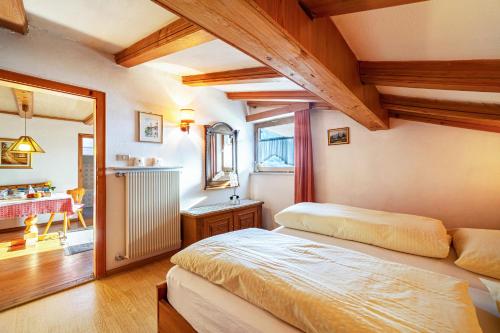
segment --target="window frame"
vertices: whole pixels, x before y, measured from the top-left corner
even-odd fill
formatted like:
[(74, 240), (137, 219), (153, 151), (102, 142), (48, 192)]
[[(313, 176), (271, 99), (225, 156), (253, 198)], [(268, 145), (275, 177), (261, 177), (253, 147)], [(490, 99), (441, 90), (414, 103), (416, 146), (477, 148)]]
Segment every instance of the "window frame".
[[(287, 124), (294, 123), (294, 116), (290, 116), (292, 117), (281, 118), (267, 121), (254, 124), (254, 173), (275, 173), (294, 174), (294, 167), (264, 167), (263, 169), (259, 169), (258, 164), (259, 148), (259, 130), (263, 128), (272, 127)], [(294, 138), (294, 145), (295, 143), (295, 136)]]

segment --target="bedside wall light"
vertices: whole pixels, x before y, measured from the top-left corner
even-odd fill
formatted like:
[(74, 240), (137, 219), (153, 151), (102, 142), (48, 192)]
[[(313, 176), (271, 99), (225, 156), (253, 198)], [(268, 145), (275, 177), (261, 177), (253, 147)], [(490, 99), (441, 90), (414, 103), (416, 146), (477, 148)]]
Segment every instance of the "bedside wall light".
[(189, 133), (190, 124), (194, 123), (194, 110), (185, 108), (180, 110), (181, 116), (180, 125), (180, 129), (185, 132)]

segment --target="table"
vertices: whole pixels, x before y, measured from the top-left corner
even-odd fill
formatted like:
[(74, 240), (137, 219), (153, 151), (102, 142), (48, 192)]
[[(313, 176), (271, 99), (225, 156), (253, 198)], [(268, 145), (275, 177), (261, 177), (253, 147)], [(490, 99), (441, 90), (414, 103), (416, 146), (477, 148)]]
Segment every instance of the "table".
[(64, 213), (64, 230), (66, 233), (67, 219), (67, 214), (74, 214), (73, 207), (73, 200), (71, 196), (65, 193), (53, 193), (50, 197), (46, 197), (29, 199), (10, 198), (6, 199), (0, 199), (0, 219), (5, 219), (18, 218), (28, 216), (25, 220), (26, 228), (27, 232), (32, 225), (36, 224), (36, 216), (40, 214), (50, 213), (51, 217), (43, 234), (45, 236), (52, 222), (55, 213)]

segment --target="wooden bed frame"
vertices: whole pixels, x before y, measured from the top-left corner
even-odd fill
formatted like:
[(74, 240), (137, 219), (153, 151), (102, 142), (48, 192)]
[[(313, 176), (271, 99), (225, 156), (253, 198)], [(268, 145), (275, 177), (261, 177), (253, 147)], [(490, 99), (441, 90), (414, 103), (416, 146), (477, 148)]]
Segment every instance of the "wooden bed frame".
[(167, 293), (168, 287), (166, 281), (162, 283), (157, 285), (157, 325), (159, 333), (196, 333), (196, 330), (176, 311), (168, 301), (167, 297)]

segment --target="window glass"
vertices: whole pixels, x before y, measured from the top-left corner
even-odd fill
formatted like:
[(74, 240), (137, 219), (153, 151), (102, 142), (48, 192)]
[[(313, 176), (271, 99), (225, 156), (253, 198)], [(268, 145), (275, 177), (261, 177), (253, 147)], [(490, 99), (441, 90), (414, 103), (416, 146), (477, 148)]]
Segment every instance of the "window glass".
[(294, 167), (294, 125), (292, 121), (291, 123), (279, 124), (266, 124), (258, 128), (256, 132), (257, 137), (256, 144), (256, 167), (257, 171), (273, 171), (292, 172)]

